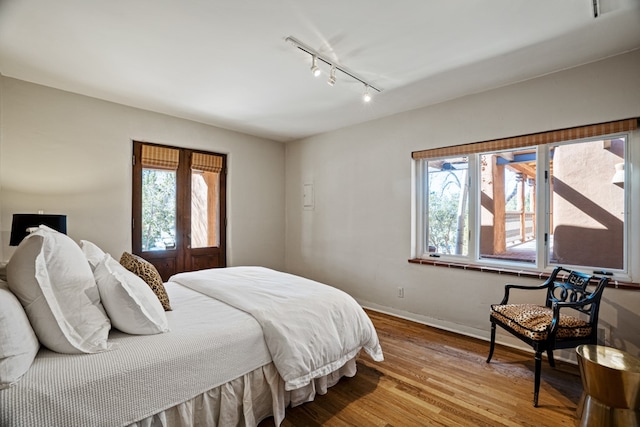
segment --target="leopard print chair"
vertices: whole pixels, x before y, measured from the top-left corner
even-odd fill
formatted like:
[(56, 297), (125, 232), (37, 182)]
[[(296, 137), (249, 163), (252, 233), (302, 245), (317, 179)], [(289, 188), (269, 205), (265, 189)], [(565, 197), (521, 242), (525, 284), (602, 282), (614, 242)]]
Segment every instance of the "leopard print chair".
[[(506, 284), (504, 297), (500, 304), (491, 305), (490, 317), (491, 327), (491, 341), (489, 354), (486, 363), (490, 362), (494, 352), (496, 327), (499, 326), (533, 347), (535, 354), (535, 372), (533, 406), (537, 408), (539, 391), (542, 353), (546, 352), (550, 366), (554, 368), (553, 349), (572, 348), (582, 344), (597, 344), (597, 332), (598, 314), (602, 293), (608, 282), (608, 278), (599, 278), (586, 274), (557, 267), (543, 284), (536, 286)], [(508, 304), (510, 289), (529, 290), (546, 290), (546, 298), (543, 305), (529, 304)], [(592, 281), (597, 284), (593, 291), (588, 291), (587, 287)], [(563, 278), (559, 277), (563, 273)]]

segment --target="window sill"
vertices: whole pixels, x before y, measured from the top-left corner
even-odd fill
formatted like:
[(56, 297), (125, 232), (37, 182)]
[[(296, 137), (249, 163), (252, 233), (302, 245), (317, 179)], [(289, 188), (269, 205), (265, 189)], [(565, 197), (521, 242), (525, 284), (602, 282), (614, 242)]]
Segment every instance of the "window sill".
[[(408, 260), (409, 263), (434, 266), (438, 267), (453, 268), (474, 271), (484, 272), (497, 274), (539, 279), (543, 280), (549, 277), (551, 273), (517, 269), (511, 269), (500, 267), (493, 267), (476, 264), (470, 264), (428, 259), (414, 258)], [(612, 279), (607, 286), (611, 288), (631, 290), (640, 290), (640, 284), (638, 283), (617, 281)]]

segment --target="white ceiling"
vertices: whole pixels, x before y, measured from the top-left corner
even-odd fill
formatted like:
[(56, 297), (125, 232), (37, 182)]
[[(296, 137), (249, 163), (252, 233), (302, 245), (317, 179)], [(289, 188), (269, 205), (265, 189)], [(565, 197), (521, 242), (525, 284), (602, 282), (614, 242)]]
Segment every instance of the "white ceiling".
[[(269, 0), (0, 0), (0, 71), (2, 75), (136, 107), (164, 113), (280, 141), (287, 141), (348, 126), (576, 66), (640, 47), (640, 0), (600, 0), (600, 16), (594, 19), (591, 0), (345, 0), (341, 1)], [(310, 56), (284, 41), (287, 36), (292, 36), (382, 89), (368, 105), (361, 102), (362, 84), (340, 73), (334, 87), (326, 84), (328, 66), (320, 78), (310, 76)]]

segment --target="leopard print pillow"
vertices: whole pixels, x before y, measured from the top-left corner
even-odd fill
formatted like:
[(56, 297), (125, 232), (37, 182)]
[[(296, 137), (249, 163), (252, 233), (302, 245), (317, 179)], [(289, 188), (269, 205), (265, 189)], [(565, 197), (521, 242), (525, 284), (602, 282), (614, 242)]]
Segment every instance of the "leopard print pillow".
[(137, 256), (124, 251), (120, 259), (120, 264), (130, 271), (138, 276), (146, 282), (156, 295), (161, 303), (165, 311), (169, 311), (172, 310), (168, 296), (162, 279), (156, 268), (149, 262)]

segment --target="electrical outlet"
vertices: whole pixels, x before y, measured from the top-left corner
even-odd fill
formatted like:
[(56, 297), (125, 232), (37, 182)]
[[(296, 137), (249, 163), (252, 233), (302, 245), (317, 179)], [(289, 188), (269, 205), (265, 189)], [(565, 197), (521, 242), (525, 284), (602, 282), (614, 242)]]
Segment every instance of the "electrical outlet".
[(402, 287), (398, 287), (398, 292), (397, 290), (398, 294), (397, 293), (398, 297), (399, 298), (404, 298), (404, 288)]

